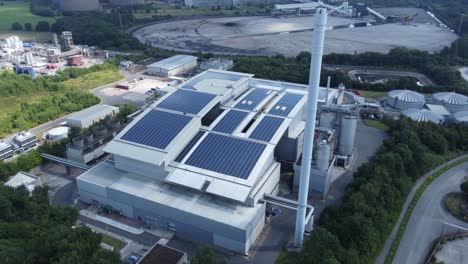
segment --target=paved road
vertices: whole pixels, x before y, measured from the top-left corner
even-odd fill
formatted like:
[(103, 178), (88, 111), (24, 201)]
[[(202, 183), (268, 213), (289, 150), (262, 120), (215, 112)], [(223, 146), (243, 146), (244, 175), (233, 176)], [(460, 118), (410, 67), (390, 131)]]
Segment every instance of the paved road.
[(443, 197), (447, 194), (459, 190), (459, 184), (464, 177), (468, 175), (468, 163), (465, 163), (451, 169), (438, 177), (427, 189), (421, 197), (413, 212), (401, 241), (393, 262), (397, 264), (402, 263), (423, 263), (430, 250), (432, 244), (441, 234), (444, 230), (445, 223), (453, 224), (464, 228), (468, 228), (468, 223), (458, 220), (446, 212), (443, 207), (442, 202)]

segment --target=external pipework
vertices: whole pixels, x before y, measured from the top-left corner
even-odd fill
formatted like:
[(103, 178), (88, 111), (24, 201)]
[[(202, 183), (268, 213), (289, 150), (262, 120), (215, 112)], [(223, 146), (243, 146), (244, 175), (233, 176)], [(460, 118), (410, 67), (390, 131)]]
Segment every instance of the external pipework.
[(302, 246), (305, 227), (305, 221), (307, 205), (312, 157), (315, 125), (319, 88), (325, 32), (327, 21), (327, 10), (319, 7), (315, 15), (315, 19), (313, 35), (313, 43), (311, 51), (311, 64), (310, 68), (309, 81), (306, 122), (305, 127), (301, 170), (299, 186), (298, 203), (298, 207), (296, 219), (294, 247), (300, 249)]

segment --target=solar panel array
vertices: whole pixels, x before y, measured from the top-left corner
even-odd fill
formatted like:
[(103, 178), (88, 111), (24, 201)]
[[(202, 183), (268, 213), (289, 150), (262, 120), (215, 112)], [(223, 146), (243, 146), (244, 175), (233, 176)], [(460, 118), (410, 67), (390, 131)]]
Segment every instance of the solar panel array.
[(238, 103), (237, 103), (235, 107), (241, 109), (252, 110), (262, 101), (268, 96), (269, 90), (256, 88), (252, 91), (246, 96)]
[(184, 113), (197, 114), (208, 104), (216, 97), (216, 95), (205, 93), (179, 89), (164, 100), (159, 104), (156, 106), (160, 108), (181, 112)]
[(269, 114), (284, 116), (287, 116), (302, 98), (303, 96), (304, 95), (292, 94), (285, 94), (269, 112)]
[(254, 130), (249, 137), (250, 138), (268, 142), (270, 141), (277, 131), (279, 127), (280, 127), (284, 120), (283, 118), (273, 117), (269, 116), (265, 116), (262, 120), (257, 126)]
[(215, 131), (230, 134), (235, 130), (242, 121), (248, 114), (248, 112), (234, 110), (230, 110), (216, 125), (213, 129)]
[(140, 144), (161, 149), (165, 149), (169, 144), (178, 134), (192, 119), (191, 117), (157, 110), (153, 110), (148, 113), (124, 134), (121, 139)]
[(204, 169), (244, 179), (247, 179), (263, 152), (267, 144), (263, 144), (226, 136), (215, 134), (209, 134), (195, 150), (187, 160), (185, 164)]
[(199, 140), (205, 133), (206, 132), (200, 131), (199, 131), (178, 155), (175, 160), (177, 162), (181, 162), (185, 157), (188, 153)]

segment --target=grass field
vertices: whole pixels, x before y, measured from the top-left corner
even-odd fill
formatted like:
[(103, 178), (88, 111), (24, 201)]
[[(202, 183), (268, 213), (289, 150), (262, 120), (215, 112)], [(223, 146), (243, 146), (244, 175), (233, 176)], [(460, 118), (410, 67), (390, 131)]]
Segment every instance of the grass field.
[(377, 99), (378, 98), (383, 97), (387, 95), (387, 92), (375, 91), (369, 91), (359, 90), (359, 92), (361, 92), (365, 98)]
[(102, 242), (113, 247), (114, 249), (114, 251), (119, 252), (127, 245), (126, 243), (120, 240), (114, 238), (110, 236), (105, 234), (101, 234), (102, 236)]
[[(76, 90), (78, 89), (87, 91), (107, 84), (115, 82), (123, 78), (117, 70), (106, 70), (104, 71), (96, 72), (63, 82), (67, 89), (57, 92), (43, 92), (38, 94), (23, 96), (10, 96), (0, 97), (0, 123), (16, 113), (21, 110), (21, 104), (26, 103), (31, 104), (38, 103), (45, 98), (63, 94), (70, 90)], [(18, 132), (18, 130), (13, 130), (12, 132)], [(1, 134), (0, 137), (7, 136)]]
[(11, 29), (11, 25), (15, 22), (18, 22), (23, 25), (28, 22), (32, 24), (34, 29), (36, 24), (40, 21), (47, 21), (52, 24), (57, 19), (50, 17), (43, 17), (32, 14), (30, 10), (29, 2), (19, 1), (0, 1), (4, 5), (0, 5), (0, 32), (8, 31)]
[(88, 90), (118, 81), (124, 77), (116, 70), (104, 70), (106, 71), (101, 71), (88, 74), (75, 79), (71, 79), (64, 82), (65, 87), (72, 89), (77, 89)]
[(386, 131), (390, 128), (382, 122), (377, 120), (366, 120), (365, 123), (366, 125), (379, 129)]

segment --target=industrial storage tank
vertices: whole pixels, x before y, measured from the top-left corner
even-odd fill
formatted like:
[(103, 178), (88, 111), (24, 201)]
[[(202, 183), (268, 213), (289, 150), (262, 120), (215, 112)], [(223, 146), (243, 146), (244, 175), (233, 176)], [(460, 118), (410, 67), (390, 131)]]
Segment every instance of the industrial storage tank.
[(319, 170), (323, 171), (327, 171), (329, 166), (330, 148), (329, 143), (325, 140), (323, 140), (317, 144), (317, 152), (316, 165)]
[(354, 146), (355, 136), (357, 125), (357, 116), (351, 115), (347, 115), (343, 114), (341, 118), (341, 122), (339, 134), (338, 150), (338, 154), (348, 156), (352, 154)]
[(432, 95), (433, 99), (439, 103), (443, 105), (452, 113), (464, 111), (468, 111), (468, 97), (464, 95), (453, 92), (439, 92), (441, 93), (436, 93)]
[(409, 109), (402, 112), (403, 114), (404, 115), (410, 118), (415, 121), (420, 122), (432, 122), (438, 124), (442, 122), (443, 120), (443, 116), (427, 109)]
[(319, 126), (324, 128), (335, 129), (335, 125), (336, 119), (337, 114), (333, 112), (323, 111), (320, 114), (319, 122)]
[(424, 105), (425, 101), (424, 95), (420, 94), (420, 93), (408, 90), (393, 90), (388, 93), (389, 97), (391, 98), (389, 106), (393, 107), (393, 108), (401, 110), (405, 110), (413, 108), (420, 108)]
[(463, 123), (468, 124), (468, 111), (460, 111), (462, 112), (458, 112), (454, 114), (453, 115), (453, 119), (458, 123)]
[(50, 140), (59, 140), (68, 137), (69, 127), (61, 126), (62, 127), (57, 127), (52, 129), (47, 132), (47, 139)]

